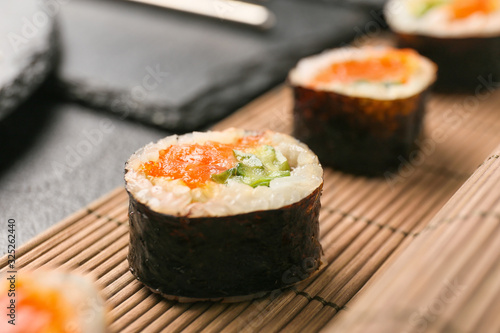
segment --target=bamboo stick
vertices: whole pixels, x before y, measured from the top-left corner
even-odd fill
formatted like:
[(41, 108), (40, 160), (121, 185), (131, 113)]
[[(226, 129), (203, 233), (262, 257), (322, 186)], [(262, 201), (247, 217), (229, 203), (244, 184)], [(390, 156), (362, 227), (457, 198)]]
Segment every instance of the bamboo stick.
[[(496, 332), (494, 326), (498, 325), (497, 315), (500, 310), (496, 301), (500, 296), (500, 271), (498, 263), (500, 259), (500, 194), (497, 189), (500, 178), (500, 160), (491, 159), (484, 163), (456, 194), (431, 223), (431, 227), (423, 231), (421, 235), (394, 263), (352, 306), (352, 313), (326, 327), (325, 332), (367, 332), (383, 332), (396, 331), (400, 332), (441, 331), (453, 330), (473, 333), (475, 327), (489, 327), (487, 331)], [(491, 155), (500, 155), (500, 146)], [(490, 327), (484, 321), (487, 317), (492, 322)]]

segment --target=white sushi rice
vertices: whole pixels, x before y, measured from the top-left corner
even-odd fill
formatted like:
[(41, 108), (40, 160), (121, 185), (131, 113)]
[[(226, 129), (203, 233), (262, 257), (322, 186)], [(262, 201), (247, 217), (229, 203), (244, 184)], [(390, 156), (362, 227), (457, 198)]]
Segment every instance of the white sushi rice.
[(341, 82), (312, 83), (317, 75), (329, 67), (333, 64), (354, 60), (362, 61), (375, 56), (380, 56), (386, 53), (391, 48), (385, 47), (366, 47), (345, 47), (328, 50), (320, 54), (302, 59), (290, 73), (289, 78), (290, 83), (294, 86), (300, 86), (316, 90), (329, 91), (349, 96), (355, 97), (370, 98), (380, 100), (392, 100), (400, 98), (406, 98), (418, 94), (427, 88), (436, 79), (436, 65), (425, 57), (417, 55), (418, 65), (415, 71), (406, 83), (387, 85), (382, 82), (351, 82), (347, 83)]
[(295, 203), (306, 197), (319, 187), (322, 182), (323, 170), (316, 155), (306, 146), (289, 135), (268, 131), (264, 132), (264, 138), (278, 151), (286, 157), (291, 168), (291, 176), (273, 179), (268, 186), (258, 186), (254, 188), (248, 185), (230, 179), (227, 184), (220, 184), (210, 181), (206, 187), (191, 189), (178, 180), (173, 180), (157, 177), (150, 181), (143, 172), (138, 171), (143, 163), (158, 160), (160, 151), (171, 145), (187, 143), (197, 143), (201, 144), (207, 141), (212, 141), (229, 144), (234, 143), (242, 137), (257, 134), (240, 129), (231, 128), (224, 131), (196, 132), (179, 136), (175, 135), (167, 137), (155, 143), (151, 143), (138, 150), (127, 162), (125, 178), (127, 190), (140, 202), (148, 206), (155, 211), (171, 215), (195, 217), (225, 216), (263, 210), (276, 209)]
[(416, 34), (435, 37), (446, 38), (488, 37), (500, 36), (500, 8), (488, 14), (480, 13), (475, 13), (467, 17), (460, 19), (452, 19), (451, 14), (446, 5), (438, 6), (429, 10), (426, 14), (419, 17), (413, 13), (412, 8), (419, 5), (420, 0), (389, 0), (386, 5), (384, 10), (387, 21), (392, 30), (399, 33)]

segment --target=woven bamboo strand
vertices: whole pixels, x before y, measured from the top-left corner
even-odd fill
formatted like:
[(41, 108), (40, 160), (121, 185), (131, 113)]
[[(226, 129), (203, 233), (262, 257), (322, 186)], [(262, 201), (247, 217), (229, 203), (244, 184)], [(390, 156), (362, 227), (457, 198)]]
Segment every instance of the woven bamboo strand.
[(81, 243), (85, 243), (85, 245), (89, 245), (101, 237), (114, 229), (113, 225), (107, 223), (105, 219), (101, 219), (93, 224), (86, 227), (79, 233), (62, 242), (43, 255), (36, 258), (27, 264), (25, 265), (21, 262), (20, 268), (21, 267), (33, 268), (45, 265), (57, 266), (69, 257), (57, 256), (58, 253), (76, 254), (81, 249), (74, 246), (76, 244), (81, 245)]
[(130, 311), (132, 311), (136, 306), (149, 297), (149, 303), (150, 303), (158, 298), (145, 288), (139, 288), (136, 292), (129, 296), (126, 301), (118, 304), (110, 310), (110, 316), (113, 322), (115, 322)]
[(164, 313), (170, 309), (174, 304), (169, 302), (159, 302), (142, 315), (137, 317), (134, 321), (124, 328), (122, 330), (123, 333), (129, 332), (131, 333), (144, 331), (149, 332), (153, 332), (152, 328), (145, 329), (150, 323), (154, 321)]
[[(353, 214), (348, 214), (349, 207), (360, 203), (370, 194), (373, 188), (369, 186), (363, 186), (363, 184), (359, 184), (364, 188), (353, 192), (358, 194), (357, 196), (353, 196), (351, 191), (346, 190), (341, 192), (346, 195), (341, 201), (340, 197), (335, 204), (331, 202), (324, 205), (324, 210), (322, 213), (320, 220), (320, 231), (321, 241), (324, 242), (329, 243), (327, 239), (324, 239), (325, 235), (330, 234), (331, 229), (337, 225), (338, 219), (339, 217), (348, 216), (354, 220), (359, 220), (359, 217)], [(342, 210), (332, 207), (342, 207)], [(354, 190), (357, 188), (353, 186)]]
[[(135, 279), (132, 274), (124, 274), (115, 280), (112, 284), (106, 285), (104, 292), (112, 295), (108, 298), (107, 304), (113, 309), (130, 299), (130, 297), (136, 293), (144, 287), (140, 282)], [(117, 290), (114, 288), (121, 287), (121, 289)]]
[(113, 321), (113, 322), (110, 326), (110, 330), (116, 332), (121, 332), (137, 318), (139, 318), (148, 310), (156, 305), (162, 301), (161, 297), (155, 294), (144, 292), (147, 296), (143, 299), (137, 298), (133, 298), (133, 301), (127, 302), (127, 306), (120, 309), (122, 311), (111, 311), (110, 315)]
[[(496, 297), (491, 297), (492, 291), (498, 291), (498, 277), (485, 279), (486, 272), (498, 272), (498, 250), (500, 235), (500, 221), (496, 213), (500, 211), (500, 197), (496, 186), (500, 180), (500, 161), (498, 159), (485, 162), (451, 200), (443, 210), (450, 221), (442, 224), (443, 214), (438, 214), (432, 223), (437, 227), (423, 232), (418, 242), (414, 242), (379, 280), (363, 296), (359, 297), (353, 307), (364, 314), (358, 318), (355, 311), (349, 316), (344, 316), (342, 321), (336, 321), (334, 326), (329, 326), (328, 331), (340, 331), (361, 332), (370, 327), (372, 332), (400, 331), (417, 332), (423, 325), (436, 331), (447, 328), (467, 332), (472, 332), (473, 327), (481, 324), (480, 318), (488, 316), (490, 310), (498, 314), (498, 308), (488, 308)], [(449, 288), (446, 282), (460, 277), (464, 280), (458, 282), (471, 286), (472, 291), (462, 291), (459, 285), (454, 292), (458, 294), (455, 305), (451, 300), (443, 300), (443, 288)], [(431, 313), (437, 304), (445, 308), (432, 317), (419, 313), (419, 306)], [(489, 246), (493, 246), (494, 251), (484, 252)], [(482, 287), (489, 281), (491, 288)], [(491, 153), (496, 155), (500, 148)], [(482, 288), (482, 295), (477, 289)], [(381, 288), (385, 288), (382, 295)], [(408, 285), (413, 285), (409, 290)]]
[(134, 294), (133, 293), (138, 290), (134, 290), (134, 284), (136, 289), (139, 289), (141, 286), (139, 282), (135, 278), (132, 274), (124, 274), (115, 280), (106, 285), (103, 290), (103, 296), (108, 300), (108, 304), (112, 305), (114, 299), (115, 301), (115, 304), (120, 304), (121, 300), (115, 300), (115, 298), (117, 294), (125, 299), (128, 298), (125, 290), (130, 290), (130, 294)]
[[(123, 226), (118, 226), (110, 232), (97, 240), (96, 242), (92, 243), (89, 247), (82, 249), (70, 259), (59, 265), (60, 267), (65, 268), (69, 268), (75, 270), (81, 267), (87, 262), (95, 257), (95, 256), (103, 254), (102, 250), (107, 250), (108, 253), (112, 254), (114, 246), (109, 244), (114, 244), (120, 239), (128, 239), (128, 229)], [(123, 248), (122, 246), (123, 242), (118, 247)]]
[(194, 320), (190, 323), (188, 328), (186, 328), (181, 332), (187, 332), (192, 331), (201, 332), (211, 321), (219, 316), (224, 310), (228, 308), (229, 304), (225, 303), (216, 303), (210, 305), (209, 309), (208, 309), (200, 316)]
[[(40, 251), (30, 251), (25, 253), (18, 261), (19, 267), (35, 267), (47, 263), (52, 260), (59, 260), (57, 254), (73, 248), (71, 252), (79, 249), (73, 245), (77, 244), (80, 245), (80, 241), (91, 235), (95, 237), (94, 232), (95, 228), (99, 232), (104, 233), (115, 227), (112, 225), (108, 225), (106, 218), (97, 219), (91, 215), (87, 215), (87, 216), (74, 224), (69, 232), (61, 232), (50, 239), (41, 244)], [(100, 208), (103, 214), (105, 214), (116, 207), (117, 201), (110, 201), (109, 203), (103, 204)], [(117, 202), (119, 203), (123, 203), (123, 199)]]
[[(128, 245), (129, 236), (128, 232), (123, 233), (119, 233), (121, 236), (117, 239), (112, 241), (108, 246), (97, 253), (93, 253), (91, 257), (84, 258), (88, 260), (83, 263), (78, 263), (78, 267), (73, 270), (76, 272), (81, 272), (92, 271), (98, 267), (107, 265), (106, 261), (119, 252), (121, 253)], [(85, 255), (89, 255), (88, 251)]]
[(220, 332), (228, 325), (233, 322), (235, 318), (249, 306), (250, 306), (251, 302), (247, 301), (249, 302), (244, 302), (236, 304), (232, 304), (225, 309), (220, 315), (215, 318), (202, 329), (202, 332)]
[[(118, 235), (123, 235), (127, 231), (125, 227), (121, 226), (116, 226), (111, 223), (107, 223), (101, 219), (99, 225), (91, 225), (84, 229), (86, 235), (84, 239), (74, 237), (70, 238), (59, 246), (50, 251), (44, 255), (32, 261), (31, 265), (40, 265), (39, 260), (43, 259), (44, 264), (59, 266), (66, 266), (73, 265), (78, 261), (85, 260), (81, 255), (83, 251), (87, 253), (99, 251), (100, 250), (95, 248), (102, 248)], [(67, 257), (57, 256), (52, 257), (54, 252), (59, 252), (63, 250)], [(101, 240), (105, 237), (105, 241)]]
[[(272, 311), (272, 309), (280, 309), (287, 304), (296, 295), (290, 290), (288, 290), (280, 294), (274, 299), (269, 298), (254, 300), (250, 306), (246, 308), (243, 312), (221, 331), (221, 333), (240, 331), (254, 331), (256, 326), (258, 325), (265, 315), (266, 311)], [(272, 308), (269, 307), (271, 303)]]
[(177, 318), (188, 309), (192, 306), (192, 304), (186, 303), (178, 303), (173, 306), (162, 312), (160, 316), (146, 327), (144, 328), (144, 332), (159, 332), (167, 326)]
[(160, 332), (168, 333), (173, 332), (175, 333), (180, 332), (209, 308), (211, 302), (200, 302), (192, 305), (189, 309), (185, 311), (180, 315), (171, 323)]

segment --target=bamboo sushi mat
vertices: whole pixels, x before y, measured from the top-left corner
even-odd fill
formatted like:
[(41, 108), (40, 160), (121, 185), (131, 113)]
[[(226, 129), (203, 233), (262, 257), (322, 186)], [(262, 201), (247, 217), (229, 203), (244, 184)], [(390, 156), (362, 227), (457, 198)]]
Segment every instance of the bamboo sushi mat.
[[(232, 304), (207, 302), (184, 304), (165, 300), (147, 290), (129, 273), (126, 259), (128, 240), (127, 218), (128, 199), (124, 190), (119, 188), (72, 215), (44, 233), (33, 239), (17, 251), (17, 268), (58, 267), (91, 273), (101, 288), (109, 309), (111, 332), (191, 332), (196, 331), (217, 332), (270, 332), (282, 330), (288, 332), (315, 331), (320, 329), (339, 312), (349, 311), (349, 301), (374, 275), (378, 274), (411, 243), (439, 210), (476, 169), (500, 141), (500, 91), (493, 92), (484, 87), (479, 95), (433, 95), (429, 101), (425, 123), (426, 140), (422, 143), (422, 152), (392, 178), (369, 179), (340, 173), (326, 168), (320, 220), (321, 240), (328, 265), (312, 278), (294, 287), (256, 300)], [(278, 87), (259, 98), (215, 126), (216, 130), (232, 126), (250, 129), (269, 129), (291, 133), (291, 91), (285, 87)], [(0, 268), (5, 272), (7, 260), (5, 256), (0, 262)]]

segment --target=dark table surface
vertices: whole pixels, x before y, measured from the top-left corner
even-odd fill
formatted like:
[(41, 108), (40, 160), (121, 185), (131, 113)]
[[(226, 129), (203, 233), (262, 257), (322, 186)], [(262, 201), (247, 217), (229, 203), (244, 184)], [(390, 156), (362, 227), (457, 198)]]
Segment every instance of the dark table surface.
[[(96, 67), (101, 50), (97, 50), (93, 58), (81, 57), (77, 51), (75, 58), (63, 58), (73, 55), (79, 43), (67, 41), (69, 31), (65, 27), (72, 22), (63, 16), (61, 54), (62, 60), (56, 73), (32, 96), (18, 108), (0, 120), (0, 221), (4, 226), (0, 231), (0, 255), (7, 252), (7, 219), (16, 219), (16, 246), (18, 247), (73, 212), (117, 187), (123, 185), (123, 173), (124, 163), (133, 152), (147, 143), (176, 132), (184, 131), (182, 127), (151, 125), (152, 121), (139, 117), (125, 118), (123, 112), (109, 112), (102, 101), (107, 95), (99, 95), (99, 85), (105, 89), (130, 91), (135, 81), (122, 76), (128, 73), (140, 73), (143, 68), (142, 58), (134, 64), (137, 68), (120, 68), (126, 66), (126, 61), (108, 71)], [(279, 41), (288, 39), (285, 28), (283, 37), (260, 37), (254, 32), (242, 32), (246, 37), (243, 46), (248, 47), (253, 43), (257, 46), (255, 50), (261, 53), (258, 58), (244, 57), (238, 66), (228, 61), (231, 66), (225, 68), (226, 76), (217, 77), (217, 86), (212, 86), (205, 72), (202, 82), (206, 89), (214, 89), (218, 86), (224, 87), (223, 78), (228, 78), (234, 86), (224, 112), (196, 124), (196, 128), (205, 129), (219, 117), (234, 110), (273, 85), (284, 80), (287, 69), (306, 53), (314, 53), (321, 49), (349, 41), (353, 34), (353, 27), (363, 27), (366, 22), (373, 20), (362, 7), (351, 9), (344, 5), (331, 9), (331, 19), (337, 21), (326, 24), (330, 16), (317, 12), (301, 23), (310, 30), (323, 24), (326, 30), (306, 36), (310, 40), (305, 40), (295, 31), (296, 36), (278, 48)], [(196, 57), (217, 56), (219, 49), (237, 47), (237, 36), (231, 36), (232, 44), (224, 46), (224, 39), (218, 39), (214, 36), (213, 40), (208, 40), (205, 49), (198, 44)], [(266, 60), (277, 64), (286, 60), (286, 64), (264, 80), (259, 80), (259, 76), (252, 76), (252, 67), (258, 72), (267, 71), (269, 64), (259, 69), (258, 64)], [(69, 80), (86, 85), (89, 99), (79, 97), (76, 103), (73, 95), (68, 93)], [(176, 80), (176, 85), (186, 84), (186, 93), (199, 96), (190, 84), (197, 76)], [(92, 4), (93, 0), (75, 0), (75, 7), (67, 8), (73, 16), (78, 15), (73, 9)], [(143, 40), (141, 45), (132, 46), (127, 52), (133, 54), (148, 48)], [(250, 64), (248, 75), (240, 74), (235, 82), (233, 73)], [(151, 95), (151, 101), (161, 101), (163, 95), (158, 90)], [(238, 82), (246, 82), (247, 77), (253, 81), (252, 85), (239, 89)], [(297, 20), (302, 16), (292, 12), (288, 17)], [(149, 111), (147, 102), (144, 107), (138, 106), (142, 113)], [(310, 48), (299, 52), (292, 52), (294, 44), (297, 48)], [(153, 49), (158, 50), (155, 39), (149, 41)], [(280, 8), (279, 0), (272, 0), (274, 8)], [(152, 15), (147, 9), (136, 10), (146, 15)], [(201, 106), (195, 103), (192, 108), (205, 112)], [(166, 94), (169, 100), (175, 99), (176, 95)], [(284, 57), (287, 49), (294, 56)], [(228, 24), (225, 29), (240, 29)], [(72, 80), (79, 75), (87, 80)], [(113, 58), (107, 57), (106, 61), (113, 65)], [(114, 57), (118, 56), (114, 49), (109, 50)], [(104, 33), (101, 38), (115, 38)], [(94, 44), (103, 47), (106, 41)], [(184, 15), (183, 19), (198, 19)], [(327, 7), (324, 2), (318, 1), (319, 5)], [(214, 23), (203, 21), (203, 26)], [(136, 42), (141, 37), (131, 36)], [(178, 94), (183, 100), (187, 94)], [(219, 69), (224, 67), (217, 63), (213, 59)], [(295, 4), (304, 10), (303, 4)], [(182, 70), (174, 75), (182, 76)], [(144, 36), (152, 36), (146, 31)], [(68, 45), (76, 45), (68, 50)], [(189, 75), (197, 75), (195, 70)], [(106, 21), (102, 15), (99, 20)], [(114, 15), (115, 20), (122, 19)], [(85, 34), (85, 28), (79, 32)]]

